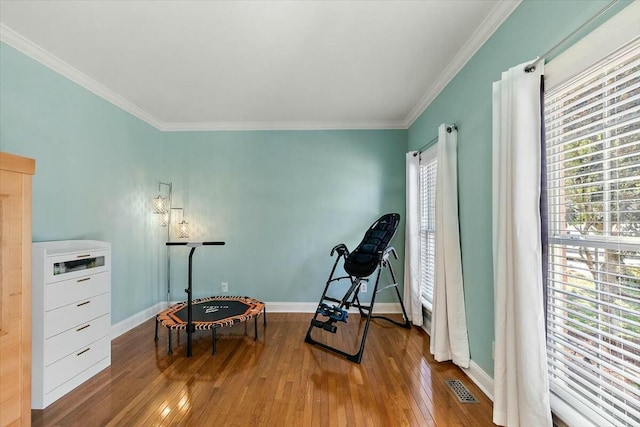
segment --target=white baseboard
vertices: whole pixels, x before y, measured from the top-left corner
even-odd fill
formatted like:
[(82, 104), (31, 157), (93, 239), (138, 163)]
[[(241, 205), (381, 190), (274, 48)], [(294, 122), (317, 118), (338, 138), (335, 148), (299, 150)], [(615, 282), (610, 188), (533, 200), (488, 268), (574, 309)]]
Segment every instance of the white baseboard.
[[(110, 335), (111, 340), (116, 338), (148, 320), (167, 307), (167, 302), (161, 302), (138, 313), (111, 326)], [(267, 313), (315, 313), (319, 303), (313, 302), (267, 302), (265, 304)], [(377, 303), (374, 307), (374, 313), (397, 314), (402, 313), (401, 307), (399, 303)], [(349, 309), (349, 313), (358, 313), (357, 307)], [(177, 301), (170, 303), (173, 304), (179, 302)]]
[(491, 401), (493, 401), (493, 396), (494, 382), (492, 377), (491, 377), (484, 371), (471, 359), (469, 369), (461, 368), (464, 373), (476, 384)]
[[(493, 393), (494, 383), (493, 378), (484, 371), (471, 359), (469, 368), (460, 368), (481, 390), (492, 402), (493, 400)], [(423, 314), (423, 324), (422, 329), (430, 336), (430, 316), (429, 318)]]
[[(265, 304), (267, 313), (315, 313), (318, 306), (318, 302), (266, 302)], [(373, 313), (398, 314), (403, 312), (399, 303), (375, 303)], [(358, 309), (351, 307), (348, 312), (351, 313), (358, 313)]]
[[(134, 328), (148, 320), (167, 307), (167, 302), (161, 302), (111, 326), (110, 336), (112, 340)], [(267, 313), (314, 313), (319, 305), (315, 302), (267, 302), (265, 304)], [(461, 369), (482, 391), (489, 399), (493, 401), (493, 379), (472, 360), (471, 360), (469, 369)], [(401, 307), (399, 303), (379, 303), (374, 305), (374, 313), (397, 314), (402, 313)], [(350, 308), (349, 313), (358, 313), (357, 308)]]
[(314, 313), (318, 307), (318, 303), (306, 302), (267, 302), (265, 304), (267, 315), (270, 313)]
[(154, 316), (167, 307), (167, 302), (160, 302), (138, 313), (111, 326), (110, 335), (111, 340), (116, 338), (143, 323)]

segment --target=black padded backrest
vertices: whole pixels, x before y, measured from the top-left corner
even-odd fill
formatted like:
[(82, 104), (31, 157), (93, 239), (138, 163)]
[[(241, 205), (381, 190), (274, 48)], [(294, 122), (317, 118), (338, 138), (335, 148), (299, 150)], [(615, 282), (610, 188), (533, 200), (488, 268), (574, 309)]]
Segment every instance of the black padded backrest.
[(389, 213), (384, 215), (374, 222), (365, 234), (363, 239), (356, 249), (351, 252), (346, 259), (344, 265), (345, 271), (350, 275), (356, 277), (367, 277), (374, 272), (385, 250), (394, 236), (400, 220), (400, 215), (397, 213)]

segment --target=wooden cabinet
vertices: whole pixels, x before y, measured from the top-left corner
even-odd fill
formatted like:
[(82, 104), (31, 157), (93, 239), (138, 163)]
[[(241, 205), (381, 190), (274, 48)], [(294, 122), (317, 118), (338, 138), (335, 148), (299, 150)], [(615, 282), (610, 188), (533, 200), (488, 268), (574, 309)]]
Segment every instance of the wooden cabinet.
[(105, 242), (84, 240), (44, 242), (33, 243), (32, 273), (33, 279), (33, 353), (32, 376), (32, 409), (42, 409), (110, 365), (110, 319), (111, 251), (110, 244)]
[(0, 152), (0, 387), (0, 426), (18, 425), (29, 426), (31, 421), (30, 400), (31, 350), (31, 197), (32, 192), (31, 177), (35, 171), (35, 160)]

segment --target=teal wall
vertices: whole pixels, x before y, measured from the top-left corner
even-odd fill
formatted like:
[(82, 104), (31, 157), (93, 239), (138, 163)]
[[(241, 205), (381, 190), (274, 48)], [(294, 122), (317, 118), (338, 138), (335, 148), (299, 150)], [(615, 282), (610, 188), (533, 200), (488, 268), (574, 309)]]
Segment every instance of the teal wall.
[[(168, 147), (177, 205), (185, 207), (186, 220), (193, 226), (195, 240), (224, 240), (227, 246), (200, 248), (194, 261), (194, 296), (202, 296), (220, 292), (220, 282), (228, 281), (230, 294), (249, 295), (266, 301), (311, 302), (319, 298), (333, 261), (329, 254), (332, 247), (343, 242), (352, 249), (358, 244), (366, 229), (381, 213), (393, 211), (404, 214), (406, 131), (311, 131), (199, 132), (168, 133)], [(178, 284), (185, 279), (186, 248), (171, 248), (177, 257), (171, 280)], [(401, 256), (403, 252), (404, 231), (400, 229), (394, 241)], [(382, 301), (392, 301), (388, 292), (380, 295)], [(401, 281), (402, 261), (395, 263)], [(178, 293), (183, 287), (173, 287)]]
[[(530, 60), (545, 52), (605, 6), (610, 1), (529, 1), (525, 0), (482, 47), (413, 124), (408, 132), (408, 145), (411, 150), (419, 149), (436, 136), (438, 124), (455, 122), (459, 129), (458, 139), (459, 203), (461, 243), (467, 318), (471, 355), (472, 359), (487, 373), (493, 377), (492, 343), (494, 334), (491, 227), (491, 122), (492, 82), (499, 80), (502, 72), (513, 66)], [(605, 16), (611, 16), (630, 2), (622, 2)], [(570, 46), (570, 41), (563, 48)]]
[[(36, 159), (36, 174), (33, 180), (33, 239), (37, 241), (69, 239), (98, 239), (113, 243), (113, 268), (112, 323), (118, 322), (165, 299), (165, 231), (150, 210), (150, 199), (157, 194), (159, 181), (173, 182), (175, 206), (182, 206), (193, 229), (193, 240), (226, 240), (227, 246), (200, 248), (194, 258), (194, 296), (218, 294), (221, 280), (229, 282), (231, 294), (247, 294), (266, 301), (317, 302), (331, 267), (330, 249), (341, 241), (354, 248), (367, 228), (382, 212), (395, 211), (404, 215), (404, 158), (408, 131), (383, 130), (371, 131), (160, 132), (5, 44), (0, 44), (0, 150)], [(172, 251), (172, 300), (185, 299), (187, 249), (174, 247)], [(394, 242), (403, 257), (403, 223)], [(402, 258), (395, 264), (399, 282), (402, 278)]]
[(158, 263), (162, 255), (156, 242), (160, 236), (145, 214), (147, 199), (155, 190), (156, 172), (160, 159), (157, 154), (162, 145), (162, 133), (6, 45), (0, 43), (0, 150), (36, 159), (36, 174), (33, 178), (33, 241), (72, 239), (92, 239), (112, 242), (112, 282), (113, 290), (112, 319), (114, 323), (155, 304), (161, 296), (158, 284), (163, 273)]

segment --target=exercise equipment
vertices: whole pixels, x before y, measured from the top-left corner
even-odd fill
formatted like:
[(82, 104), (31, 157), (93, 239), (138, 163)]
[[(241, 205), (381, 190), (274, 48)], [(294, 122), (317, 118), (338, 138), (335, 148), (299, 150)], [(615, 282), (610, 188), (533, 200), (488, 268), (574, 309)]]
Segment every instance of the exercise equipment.
[(175, 304), (156, 315), (155, 335), (154, 340), (158, 342), (158, 325), (161, 324), (168, 329), (168, 354), (172, 354), (171, 330), (187, 330), (187, 357), (192, 357), (192, 334), (197, 330), (212, 330), (212, 354), (216, 353), (216, 328), (228, 326), (254, 318), (255, 331), (254, 340), (258, 340), (257, 316), (263, 313), (263, 324), (266, 325), (266, 309), (263, 302), (244, 296), (216, 296), (192, 300), (192, 258), (197, 247), (212, 245), (224, 245), (224, 242), (167, 242), (166, 246), (186, 246), (191, 248), (189, 255), (188, 276), (187, 301)]
[[(173, 305), (156, 316), (156, 331), (155, 340), (158, 340), (158, 323), (169, 330), (168, 341), (168, 354), (172, 354), (172, 346), (171, 331), (176, 330), (197, 331), (210, 330), (212, 335), (212, 354), (216, 354), (216, 330), (219, 328), (254, 319), (254, 341), (258, 340), (257, 316), (263, 313), (263, 321), (266, 325), (266, 312), (264, 303), (255, 299), (245, 296), (214, 296), (192, 300), (192, 319), (190, 324), (188, 318), (188, 302), (181, 302)], [(188, 346), (187, 351), (189, 358), (191, 353)]]
[[(361, 242), (354, 251), (350, 252), (345, 244), (338, 244), (331, 249), (330, 256), (337, 255), (317, 308), (306, 335), (305, 342), (316, 345), (345, 357), (352, 362), (360, 363), (362, 358), (371, 319), (382, 319), (407, 329), (411, 328), (402, 299), (399, 292), (394, 272), (389, 259), (391, 253), (398, 260), (395, 249), (388, 245), (394, 236), (400, 220), (400, 215), (396, 213), (389, 213), (382, 216), (372, 224), (365, 234)], [(365, 327), (356, 353), (352, 354), (312, 338), (312, 330), (318, 329), (333, 333), (337, 333), (337, 323), (342, 322), (347, 323), (348, 311), (352, 307), (357, 308), (362, 318), (365, 318)], [(394, 290), (400, 304), (405, 322), (400, 322), (384, 316), (376, 316), (372, 314), (377, 294), (390, 289)], [(377, 269), (375, 283), (372, 293), (371, 302), (367, 304), (362, 303), (359, 298), (359, 293), (362, 285), (367, 283)], [(349, 287), (343, 296), (339, 299), (328, 295), (330, 288), (334, 285), (348, 280)], [(392, 283), (378, 289), (382, 270), (389, 271)], [(334, 277), (337, 267), (342, 259), (346, 276)]]

